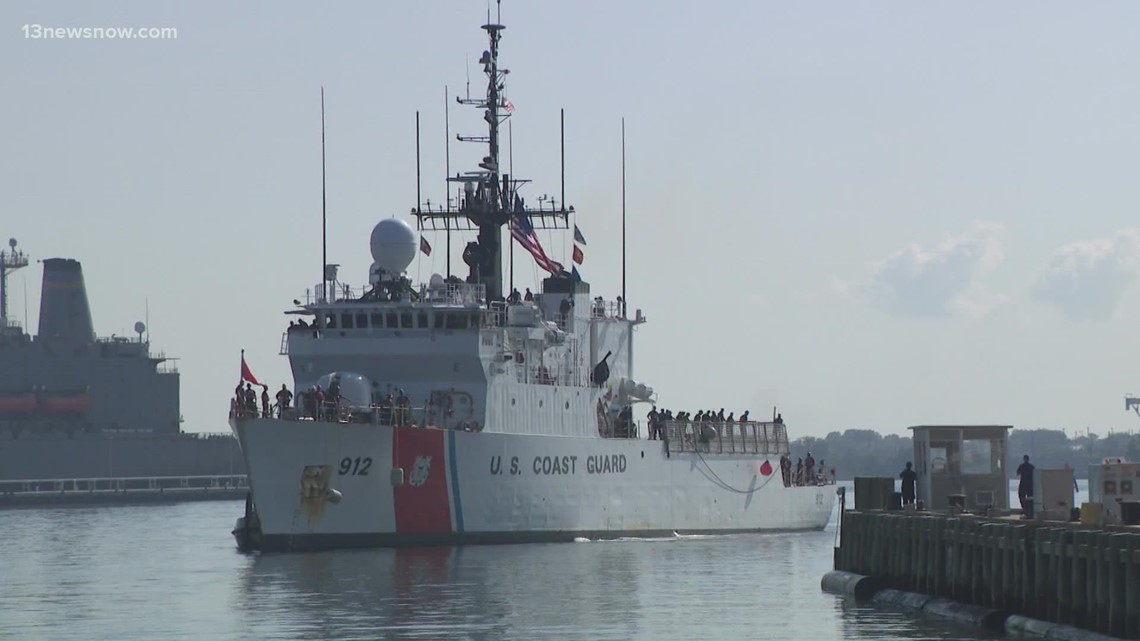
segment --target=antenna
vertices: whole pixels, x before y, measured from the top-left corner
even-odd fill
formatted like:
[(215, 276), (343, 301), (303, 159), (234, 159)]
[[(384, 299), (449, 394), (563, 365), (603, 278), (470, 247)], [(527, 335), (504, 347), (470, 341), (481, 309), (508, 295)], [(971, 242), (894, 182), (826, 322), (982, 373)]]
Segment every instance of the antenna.
[(624, 318), (628, 302), (626, 291), (626, 174), (625, 151), (625, 120), (623, 116), (622, 121), (621, 134), (622, 138), (621, 147), (622, 187), (622, 298), (621, 311)]
[[(448, 88), (445, 84), (445, 182), (446, 210), (451, 210), (450, 195), (450, 185), (449, 181), (450, 173), (450, 146), (449, 123), (449, 101)], [(450, 266), (451, 262), (450, 227), (450, 217), (445, 218), (446, 248), (446, 273), (448, 277), (452, 276)]]
[[(564, 108), (560, 108), (560, 139), (561, 187), (560, 200), (561, 212), (565, 215), (566, 211), (565, 196), (565, 147), (564, 124)], [(566, 249), (568, 244), (564, 237), (563, 244), (564, 257)], [(573, 270), (572, 257), (571, 253), (571, 261), (569, 261)]]
[[(513, 122), (508, 120), (508, 170), (511, 176), (514, 176), (513, 167)], [(514, 292), (513, 272), (514, 268), (513, 253), (513, 249), (515, 242), (512, 234), (509, 243), (509, 249), (508, 253), (509, 259), (509, 285), (510, 293)], [(512, 203), (517, 193), (517, 189), (512, 188)]]
[(14, 271), (28, 265), (28, 259), (26, 255), (17, 249), (18, 242), (14, 237), (8, 241), (9, 251), (0, 251), (0, 329), (3, 329), (3, 323), (8, 321), (8, 293), (9, 289), (7, 281), (9, 275)]
[(322, 278), (322, 287), (321, 298), (327, 300), (327, 290), (328, 286), (327, 271), (327, 184), (326, 176), (325, 127), (325, 113), (324, 90), (322, 85), (321, 90), (321, 149), (322, 171), (322, 266), (321, 270)]
[(566, 205), (565, 204), (565, 147), (564, 124), (564, 107), (560, 111), (560, 137), (561, 159), (561, 196), (560, 194), (562, 211), (565, 212)]
[[(441, 208), (424, 211), (413, 208), (412, 212), (424, 221), (429, 218), (433, 229), (437, 229), (435, 220), (445, 219), (447, 230), (477, 231), (476, 240), (467, 243), (463, 251), (463, 259), (469, 269), (468, 282), (485, 285), (488, 300), (502, 299), (505, 282), (503, 259), (504, 228), (519, 209), (533, 222), (538, 221), (538, 229), (566, 229), (568, 208), (558, 209), (551, 198), (549, 208), (528, 209), (520, 200), (511, 201), (521, 183), (506, 171), (501, 171), (501, 142), (502, 124), (509, 121), (513, 106), (502, 97), (508, 70), (500, 68), (498, 62), (499, 47), (504, 26), (491, 22), (490, 5), (488, 1), (488, 23), (481, 26), (489, 39), (489, 47), (482, 52), (477, 62), (488, 79), (486, 94), (471, 96), (468, 85), (468, 98), (457, 98), (457, 103), (478, 108), (487, 127), (486, 135), (456, 136), (459, 141), (485, 144), (486, 148), (477, 170), (451, 175), (448, 151), (447, 184), (457, 183), (458, 191), (454, 207)], [(449, 114), (446, 118), (450, 140)], [(450, 91), (446, 90), (445, 99), (449, 99)]]
[[(417, 109), (416, 114), (416, 192), (416, 213), (421, 213), (421, 179), (420, 156), (420, 113)], [(419, 217), (417, 215), (417, 228), (422, 228)]]

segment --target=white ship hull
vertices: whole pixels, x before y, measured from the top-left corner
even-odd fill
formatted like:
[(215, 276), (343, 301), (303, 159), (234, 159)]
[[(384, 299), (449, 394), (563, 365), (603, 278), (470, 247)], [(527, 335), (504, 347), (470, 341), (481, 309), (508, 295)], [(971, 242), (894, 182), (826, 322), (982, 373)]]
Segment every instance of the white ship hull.
[(751, 454), (667, 453), (661, 441), (471, 432), (439, 429), (267, 419), (230, 420), (245, 455), (260, 528), (260, 549), (273, 551), (360, 547), (523, 542), (691, 534), (817, 530), (827, 525), (835, 501), (834, 486), (784, 487), (777, 457)]

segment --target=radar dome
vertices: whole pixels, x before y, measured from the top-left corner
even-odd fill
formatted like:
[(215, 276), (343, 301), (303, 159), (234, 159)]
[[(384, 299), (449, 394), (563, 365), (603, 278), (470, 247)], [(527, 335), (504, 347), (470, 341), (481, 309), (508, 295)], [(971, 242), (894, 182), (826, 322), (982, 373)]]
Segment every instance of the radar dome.
[(393, 276), (402, 274), (415, 257), (418, 246), (415, 232), (409, 224), (401, 219), (391, 218), (379, 222), (372, 230), (370, 242), (371, 254), (376, 266), (383, 270), (387, 274)]
[(145, 333), (146, 329), (146, 325), (141, 321), (139, 321), (134, 324), (134, 331), (139, 334)]

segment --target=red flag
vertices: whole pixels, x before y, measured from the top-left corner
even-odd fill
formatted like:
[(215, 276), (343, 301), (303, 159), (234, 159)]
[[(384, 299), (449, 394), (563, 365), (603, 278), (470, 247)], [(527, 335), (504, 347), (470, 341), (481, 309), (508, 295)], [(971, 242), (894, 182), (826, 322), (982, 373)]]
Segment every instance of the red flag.
[(574, 262), (578, 264), (582, 264), (584, 259), (584, 254), (582, 250), (575, 244), (573, 251), (572, 258)]
[(243, 382), (247, 381), (256, 385), (262, 386), (262, 382), (261, 384), (252, 373), (247, 364), (244, 357), (244, 349), (241, 355), (241, 381)]
[(760, 471), (762, 475), (767, 476), (771, 475), (773, 472), (773, 468), (769, 461), (765, 460), (760, 467)]
[(428, 242), (425, 237), (421, 236), (420, 243), (420, 251), (426, 255), (430, 256), (432, 248)]

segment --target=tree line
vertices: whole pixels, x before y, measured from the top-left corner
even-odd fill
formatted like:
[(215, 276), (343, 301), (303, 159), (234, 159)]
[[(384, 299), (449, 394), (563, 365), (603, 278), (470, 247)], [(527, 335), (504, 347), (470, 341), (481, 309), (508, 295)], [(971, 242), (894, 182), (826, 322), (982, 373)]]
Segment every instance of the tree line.
[[(867, 429), (849, 429), (843, 432), (835, 431), (824, 437), (802, 437), (791, 442), (792, 462), (810, 452), (817, 463), (821, 461), (826, 469), (834, 468), (838, 479), (849, 480), (857, 476), (897, 476), (907, 462), (913, 460), (914, 454), (912, 439), (909, 435), (883, 434)], [(1030, 430), (1014, 429), (1009, 434), (1007, 453), (1007, 468), (1012, 472), (1023, 455), (1028, 454), (1035, 465), (1045, 469), (1063, 468), (1067, 464), (1074, 469), (1078, 478), (1087, 478), (1088, 465), (1101, 462), (1105, 457), (1122, 457), (1130, 461), (1140, 462), (1140, 434), (1116, 433), (1103, 436), (1088, 432), (1070, 438), (1063, 430), (1041, 429)]]

